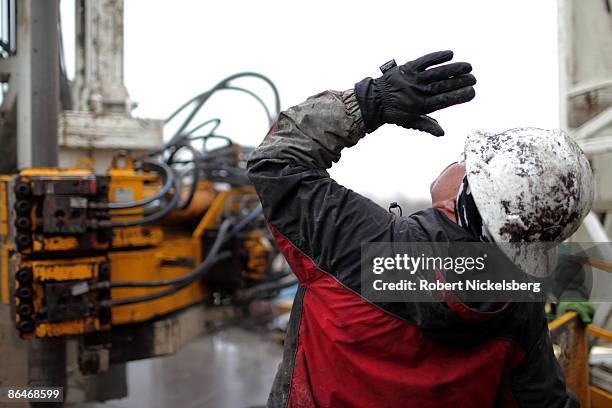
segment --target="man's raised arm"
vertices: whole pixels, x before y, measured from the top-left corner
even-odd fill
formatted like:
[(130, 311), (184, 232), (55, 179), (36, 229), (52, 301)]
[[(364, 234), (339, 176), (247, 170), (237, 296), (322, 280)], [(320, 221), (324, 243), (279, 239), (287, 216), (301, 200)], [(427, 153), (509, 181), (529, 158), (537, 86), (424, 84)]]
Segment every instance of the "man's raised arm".
[[(282, 239), (310, 258), (322, 270), (338, 270), (336, 263), (350, 259), (359, 260), (360, 241), (379, 238), (390, 231), (392, 215), (366, 198), (340, 185), (330, 178), (327, 169), (340, 158), (340, 151), (345, 147), (353, 146), (365, 133), (357, 101), (353, 90), (341, 92), (327, 91), (310, 98), (305, 102), (280, 114), (277, 122), (263, 142), (252, 154), (249, 160), (249, 176), (255, 187), (263, 205), (265, 215), (278, 241)], [(304, 283), (315, 276), (302, 275), (297, 277)]]
[[(389, 123), (425, 131), (442, 136), (443, 132), (437, 122), (425, 114), (445, 107), (471, 100), (474, 95), (474, 77), (469, 73), (471, 66), (466, 63), (454, 63), (427, 69), (428, 67), (448, 61), (452, 58), (452, 51), (443, 51), (425, 56), (400, 66), (388, 66), (382, 77), (377, 79), (367, 78), (356, 84), (355, 89), (342, 92), (326, 91), (280, 114), (278, 120), (262, 143), (252, 154), (248, 163), (249, 176), (261, 200), (267, 220), (281, 245), (289, 245), (308, 257), (320, 269), (337, 273), (352, 273), (359, 265), (361, 243), (386, 240), (392, 242), (394, 217), (385, 210), (366, 198), (340, 185), (330, 178), (327, 169), (340, 158), (341, 149), (355, 145), (366, 132), (372, 132), (382, 124)], [(307, 273), (296, 273), (303, 283), (315, 277)]]

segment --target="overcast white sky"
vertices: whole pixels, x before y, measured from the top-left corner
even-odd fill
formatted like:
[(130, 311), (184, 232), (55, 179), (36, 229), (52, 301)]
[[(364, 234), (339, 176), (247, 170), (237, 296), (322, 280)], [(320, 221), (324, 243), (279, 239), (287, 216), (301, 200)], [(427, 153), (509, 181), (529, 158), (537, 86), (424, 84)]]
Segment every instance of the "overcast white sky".
[[(478, 81), (475, 101), (434, 114), (446, 130), (447, 136), (436, 139), (428, 135), (391, 126), (383, 127), (343, 154), (341, 162), (332, 169), (332, 175), (343, 184), (358, 191), (381, 196), (404, 195), (420, 198), (427, 196), (429, 183), (441, 169), (460, 155), (465, 135), (472, 129), (502, 130), (518, 126), (558, 127), (557, 9), (555, 0), (493, 0), (442, 0), (389, 2), (312, 0), (299, 2), (277, 1), (125, 0), (125, 81), (133, 100), (140, 104), (135, 114), (142, 117), (164, 118), (187, 99), (209, 88), (228, 75), (242, 71), (257, 71), (271, 78), (279, 87), (283, 108), (299, 103), (307, 97), (325, 89), (347, 89), (363, 77), (379, 75), (378, 66), (392, 58), (401, 63), (431, 51), (450, 49), (455, 50), (455, 59), (471, 62)], [(247, 96), (228, 92), (212, 99), (202, 113), (202, 118), (219, 116), (224, 120), (219, 132), (233, 137), (240, 143), (257, 145), (267, 131), (267, 123), (261, 108)], [(71, 0), (63, 0), (62, 8), (67, 43), (75, 24), (65, 14), (70, 11)], [(251, 81), (239, 82), (260, 91), (271, 102), (271, 92)], [(72, 66), (74, 48), (67, 45), (68, 63)]]

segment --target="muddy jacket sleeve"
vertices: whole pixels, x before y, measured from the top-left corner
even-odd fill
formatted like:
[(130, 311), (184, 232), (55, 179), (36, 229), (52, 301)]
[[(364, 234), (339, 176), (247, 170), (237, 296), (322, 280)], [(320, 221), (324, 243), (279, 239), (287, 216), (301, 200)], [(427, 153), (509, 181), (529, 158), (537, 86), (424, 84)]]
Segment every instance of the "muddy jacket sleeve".
[[(248, 163), (248, 174), (262, 202), (265, 215), (274, 233), (282, 236), (314, 262), (319, 269), (331, 274), (355, 274), (358, 280), (361, 242), (392, 240), (394, 217), (384, 209), (368, 199), (335, 182), (326, 170), (340, 159), (341, 149), (355, 145), (364, 136), (365, 132), (355, 93), (351, 90), (342, 92), (327, 91), (309, 98), (306, 102), (282, 112), (277, 121), (262, 143), (252, 154)], [(313, 277), (297, 273), (302, 284)]]

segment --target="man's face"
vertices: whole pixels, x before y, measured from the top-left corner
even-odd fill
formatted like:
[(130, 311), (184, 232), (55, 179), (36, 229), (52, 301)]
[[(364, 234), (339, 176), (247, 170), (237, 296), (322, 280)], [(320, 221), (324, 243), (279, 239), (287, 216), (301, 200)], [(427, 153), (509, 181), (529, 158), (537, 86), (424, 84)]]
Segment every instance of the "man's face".
[(449, 200), (454, 203), (462, 181), (465, 174), (465, 162), (455, 162), (446, 167), (438, 177), (434, 181), (431, 185), (430, 191), (432, 202), (432, 207), (436, 208), (448, 203)]

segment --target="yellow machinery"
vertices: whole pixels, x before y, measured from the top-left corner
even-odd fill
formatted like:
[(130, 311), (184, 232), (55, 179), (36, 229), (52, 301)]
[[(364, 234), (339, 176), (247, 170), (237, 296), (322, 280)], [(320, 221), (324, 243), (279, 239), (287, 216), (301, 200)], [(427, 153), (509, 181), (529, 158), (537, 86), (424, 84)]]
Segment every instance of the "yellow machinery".
[[(126, 155), (117, 155), (106, 176), (95, 176), (85, 160), (80, 168), (64, 170), (45, 168), (23, 170), (15, 175), (0, 177), (0, 274), (1, 302), (14, 308), (15, 328), (23, 339), (76, 335), (85, 336), (79, 357), (82, 372), (101, 372), (98, 351), (110, 349), (111, 357), (127, 349), (113, 350), (112, 332), (115, 328), (130, 327), (132, 335), (138, 333), (135, 325), (177, 312), (197, 303), (208, 302), (213, 309), (215, 305), (234, 304), (241, 290), (257, 288), (257, 284), (269, 279), (271, 261), (276, 254), (260, 215), (261, 207), (250, 185), (237, 183), (231, 184), (191, 177), (192, 187), (185, 189), (177, 172), (161, 162), (144, 159), (134, 161)], [(241, 153), (239, 146), (232, 145), (219, 150), (234, 163)], [(153, 351), (142, 350), (116, 359), (122, 361), (154, 355)]]
[[(246, 72), (233, 75), (187, 101), (165, 120), (137, 118), (131, 114), (135, 106), (123, 81), (123, 0), (76, 1), (75, 68), (72, 81), (62, 58), (59, 1), (2, 0), (2, 27), (13, 27), (2, 34), (0, 80), (3, 84), (0, 123), (0, 352), (3, 356), (0, 385), (62, 386), (82, 389), (81, 401), (120, 398), (126, 394), (125, 362), (175, 353), (186, 342), (204, 332), (208, 323), (241, 315), (251, 300), (272, 295), (295, 282), (283, 264), (265, 226), (259, 202), (245, 174), (247, 148), (234, 144), (230, 138), (215, 133), (221, 122), (219, 118), (204, 120), (200, 110), (214, 93), (227, 90), (248, 95), (260, 104), (270, 126), (281, 108), (276, 86), (262, 74)], [(256, 93), (245, 87), (232, 85), (233, 80), (249, 77), (268, 83), (274, 98), (273, 109)]]

